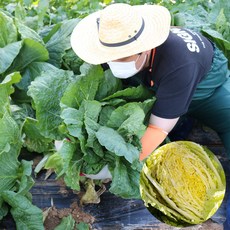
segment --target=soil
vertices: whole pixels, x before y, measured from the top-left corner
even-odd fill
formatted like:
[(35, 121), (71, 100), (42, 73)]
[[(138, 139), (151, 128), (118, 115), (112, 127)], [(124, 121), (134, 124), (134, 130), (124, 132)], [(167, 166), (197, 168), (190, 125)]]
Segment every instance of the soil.
[(71, 208), (58, 209), (54, 206), (48, 209), (47, 207), (44, 211), (44, 212), (48, 212), (44, 224), (45, 230), (52, 230), (58, 225), (59, 225), (63, 217), (69, 216), (71, 214), (74, 219), (76, 222), (77, 223), (83, 222), (89, 224), (89, 227), (95, 220), (95, 218), (89, 214), (82, 211), (83, 210), (79, 207), (77, 202), (75, 202), (69, 207)]
[[(67, 189), (66, 185), (63, 178), (59, 178), (56, 182), (59, 187), (59, 192), (63, 197), (67, 197), (70, 192), (70, 189)], [(72, 189), (71, 191), (73, 192)]]
[[(77, 224), (81, 222), (88, 223), (91, 230), (91, 225), (95, 220), (95, 218), (89, 214), (84, 212), (80, 204), (79, 206), (77, 201), (73, 202), (69, 208), (64, 208), (60, 209), (53, 206), (43, 209), (43, 214), (45, 217), (44, 226), (45, 230), (52, 230), (57, 226), (59, 225), (63, 218), (72, 215), (73, 219), (75, 220)], [(74, 192), (73, 191), (69, 189), (67, 189), (66, 185), (63, 179), (59, 177), (59, 179), (55, 181), (59, 189), (58, 193), (62, 195), (60, 196), (66, 197), (69, 195), (70, 191)], [(39, 162), (43, 158), (39, 156), (34, 159), (33, 168), (34, 169)], [(75, 193), (80, 197), (82, 196), (82, 195), (79, 191)], [(48, 177), (49, 177), (48, 172), (46, 172), (45, 181), (47, 176)]]

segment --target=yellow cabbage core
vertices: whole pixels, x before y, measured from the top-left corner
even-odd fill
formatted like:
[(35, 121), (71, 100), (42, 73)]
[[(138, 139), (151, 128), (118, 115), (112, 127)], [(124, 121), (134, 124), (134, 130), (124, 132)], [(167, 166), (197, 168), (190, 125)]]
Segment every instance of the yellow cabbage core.
[(215, 213), (217, 209), (220, 205), (223, 199), (225, 191), (225, 177), (223, 169), (215, 156), (208, 150), (193, 142), (185, 141), (179, 141), (177, 142), (172, 142), (157, 149), (147, 160), (143, 168), (141, 175), (141, 184), (140, 189), (142, 198), (145, 202), (146, 206), (150, 205), (158, 209), (172, 218), (182, 220), (189, 223), (200, 223), (206, 220)]

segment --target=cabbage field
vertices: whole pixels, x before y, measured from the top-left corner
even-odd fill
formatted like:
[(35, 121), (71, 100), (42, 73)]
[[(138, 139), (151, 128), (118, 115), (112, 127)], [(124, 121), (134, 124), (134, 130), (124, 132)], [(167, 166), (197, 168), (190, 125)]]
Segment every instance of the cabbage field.
[[(10, 212), (13, 217), (18, 229), (44, 229), (42, 210), (32, 204), (30, 190), (34, 184), (32, 173), (33, 161), (24, 160), (24, 152), (31, 154), (40, 154), (43, 159), (35, 169), (35, 173), (39, 173), (41, 169), (53, 169), (58, 178), (63, 178), (67, 186), (76, 191), (80, 191), (82, 185), (85, 181), (80, 177), (80, 171), (89, 174), (98, 173), (107, 163), (112, 174), (113, 178), (109, 189), (111, 193), (123, 198), (140, 198), (139, 189), (139, 176), (142, 165), (139, 161), (140, 139), (146, 127), (145, 123), (155, 99), (153, 94), (141, 86), (133, 87), (126, 86), (118, 79), (113, 77), (109, 70), (104, 71), (101, 66), (93, 66), (85, 63), (75, 55), (70, 46), (70, 34), (81, 18), (114, 2), (123, 2), (133, 4), (159, 4), (168, 7), (172, 15), (172, 25), (183, 26), (199, 31), (215, 42), (230, 61), (230, 1), (226, 0), (157, 1), (139, 0), (123, 1), (55, 0), (8, 0), (0, 2), (0, 149), (0, 221)], [(62, 142), (60, 150), (55, 148), (55, 143)]]

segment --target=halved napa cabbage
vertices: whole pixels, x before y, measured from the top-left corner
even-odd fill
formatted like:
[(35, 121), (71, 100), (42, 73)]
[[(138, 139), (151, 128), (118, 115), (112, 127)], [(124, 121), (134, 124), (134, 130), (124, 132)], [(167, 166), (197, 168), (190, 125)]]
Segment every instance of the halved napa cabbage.
[(140, 190), (141, 196), (146, 206), (153, 215), (160, 220), (168, 224), (175, 226), (185, 226), (202, 223), (211, 217), (215, 213), (222, 203), (225, 194), (226, 186), (226, 180), (224, 171), (220, 162), (210, 150), (196, 143), (188, 141), (176, 141), (162, 146), (153, 152), (146, 161), (141, 172), (140, 183)]

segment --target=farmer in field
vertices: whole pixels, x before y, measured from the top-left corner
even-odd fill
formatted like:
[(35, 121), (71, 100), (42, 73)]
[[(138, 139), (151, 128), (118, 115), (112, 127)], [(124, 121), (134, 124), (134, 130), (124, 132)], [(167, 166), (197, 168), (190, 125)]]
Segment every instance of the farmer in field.
[(169, 11), (164, 7), (156, 5), (145, 5), (131, 6), (127, 4), (118, 3), (108, 6), (103, 10), (91, 14), (80, 21), (74, 30), (71, 37), (71, 44), (73, 49), (78, 56), (85, 61), (92, 64), (107, 64), (115, 77), (123, 79), (126, 83), (135, 84), (142, 84), (156, 92), (156, 101), (153, 107), (148, 126), (141, 140), (142, 146), (142, 150), (140, 154), (140, 160), (144, 159), (156, 148), (162, 143), (168, 134), (174, 127), (177, 123), (180, 117), (186, 114), (199, 120), (216, 131), (222, 140), (228, 155), (230, 158), (230, 79), (227, 64), (227, 60), (220, 50), (210, 41), (202, 35), (187, 29), (177, 28), (170, 28), (171, 19)]

